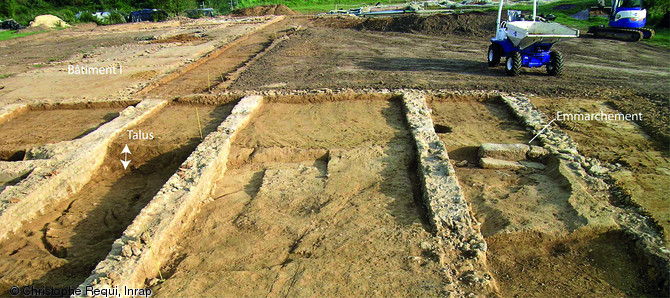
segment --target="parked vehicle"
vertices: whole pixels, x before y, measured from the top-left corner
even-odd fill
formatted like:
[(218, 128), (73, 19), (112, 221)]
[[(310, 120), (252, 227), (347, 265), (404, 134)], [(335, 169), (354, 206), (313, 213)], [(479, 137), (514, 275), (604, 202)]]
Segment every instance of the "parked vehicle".
[(493, 67), (498, 65), (502, 57), (506, 57), (506, 73), (511, 76), (519, 75), (521, 67), (537, 67), (546, 66), (547, 73), (554, 76), (561, 75), (563, 68), (563, 57), (561, 53), (552, 49), (553, 45), (561, 39), (579, 37), (579, 31), (557, 23), (544, 22), (538, 21), (536, 13), (538, 1), (534, 1), (532, 20), (526, 21), (520, 11), (509, 10), (507, 22), (501, 20), (503, 5), (503, 0), (499, 3), (496, 36), (491, 39), (491, 44), (488, 51), (488, 66)]

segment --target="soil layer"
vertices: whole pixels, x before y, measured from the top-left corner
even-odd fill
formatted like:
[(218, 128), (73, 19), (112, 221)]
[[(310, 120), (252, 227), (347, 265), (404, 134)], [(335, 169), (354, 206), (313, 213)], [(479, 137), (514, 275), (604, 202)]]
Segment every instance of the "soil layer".
[(166, 83), (148, 92), (147, 95), (153, 97), (159, 97), (185, 95), (208, 92), (219, 84), (229, 79), (227, 75), (243, 65), (272, 43), (272, 41), (285, 35), (289, 27), (302, 23), (306, 23), (306, 20), (296, 19), (286, 19), (255, 32), (248, 37), (242, 37), (242, 40), (233, 45), (218, 56)]
[(212, 201), (204, 207), (180, 243), (171, 265), (164, 269), (169, 275), (166, 281), (155, 287), (158, 296), (173, 296), (196, 292), (206, 295), (276, 295), (299, 296), (328, 295), (436, 296), (442, 293), (444, 282), (439, 259), (440, 247), (422, 220), (422, 208), (415, 205), (415, 190), (411, 138), (406, 130), (401, 107), (397, 100), (325, 102), (309, 104), (267, 103), (256, 118), (236, 139), (229, 163), (229, 169), (213, 191)]
[[(641, 296), (652, 294), (656, 291), (645, 274), (648, 268), (639, 264), (629, 239), (619, 230), (606, 230), (588, 225), (587, 220), (577, 212), (572, 204), (570, 186), (559, 182), (563, 180), (554, 164), (545, 161), (547, 170), (495, 170), (479, 168), (476, 164), (478, 146), (482, 143), (527, 143), (532, 136), (518, 123), (503, 104), (493, 101), (457, 101), (436, 99), (431, 104), (435, 124), (449, 127), (450, 133), (438, 134), (449, 149), (450, 156), (457, 164), (459, 160), (468, 160), (468, 166), (455, 168), (460, 184), (476, 218), (482, 224), (481, 230), (489, 246), (487, 257), (488, 264), (503, 296), (514, 296), (542, 297), (560, 295), (564, 293), (589, 296), (618, 296), (622, 295)], [(593, 210), (589, 217), (600, 217), (599, 210)]]
[(122, 109), (120, 106), (111, 108), (75, 109), (35, 110), (25, 112), (10, 119), (0, 125), (0, 160), (15, 160), (24, 158), (21, 153), (32, 147), (52, 143), (80, 138), (94, 130), (101, 125), (115, 118)]
[[(560, 128), (567, 132), (579, 145), (578, 150), (587, 157), (593, 157), (611, 164), (619, 164), (620, 168), (610, 174), (617, 185), (622, 187), (631, 198), (634, 204), (638, 204), (658, 222), (663, 230), (667, 247), (670, 242), (670, 205), (668, 201), (670, 194), (670, 164), (669, 152), (643, 132), (641, 127), (632, 122), (622, 121), (556, 121)], [(533, 104), (553, 119), (558, 111), (564, 114), (575, 113), (598, 113), (615, 114), (619, 112), (603, 100), (573, 99), (550, 99), (538, 97), (532, 99)], [(655, 116), (639, 111), (644, 118), (651, 118)]]
[[(152, 133), (154, 140), (129, 140), (128, 133), (122, 134), (110, 145), (109, 153), (101, 167), (82, 191), (45, 210), (44, 214), (27, 224), (0, 244), (0, 293), (5, 293), (13, 285), (21, 286), (76, 287), (88, 276), (93, 268), (108, 254), (112, 244), (181, 164), (195, 148), (200, 141), (200, 131), (195, 109), (198, 108), (203, 136), (215, 129), (231, 111), (232, 104), (218, 106), (200, 106), (174, 105), (166, 107), (157, 114), (133, 128), (133, 132)], [(119, 159), (125, 159), (120, 153), (127, 143), (132, 154), (127, 157), (132, 160), (128, 169), (124, 170)]]
[(653, 287), (649, 285), (643, 261), (637, 259), (633, 251), (633, 243), (619, 231), (589, 231), (580, 231), (567, 235), (553, 235), (535, 231), (512, 233), (502, 233), (487, 239), (490, 251), (488, 258), (490, 269), (496, 277), (502, 295), (508, 297), (557, 297), (567, 295), (578, 297), (612, 297), (616, 296), (645, 297), (660, 297)]

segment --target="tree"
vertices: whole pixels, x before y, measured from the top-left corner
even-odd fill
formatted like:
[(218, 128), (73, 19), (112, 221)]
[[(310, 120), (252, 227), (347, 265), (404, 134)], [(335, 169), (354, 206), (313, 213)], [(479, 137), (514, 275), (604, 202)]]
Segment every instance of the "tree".
[(14, 18), (17, 9), (17, 5), (15, 1), (16, 0), (5, 0), (0, 3), (0, 16), (5, 16), (9, 18)]
[(154, 0), (149, 2), (156, 8), (162, 9), (174, 14), (181, 14), (184, 10), (194, 8), (196, 7), (196, 0)]

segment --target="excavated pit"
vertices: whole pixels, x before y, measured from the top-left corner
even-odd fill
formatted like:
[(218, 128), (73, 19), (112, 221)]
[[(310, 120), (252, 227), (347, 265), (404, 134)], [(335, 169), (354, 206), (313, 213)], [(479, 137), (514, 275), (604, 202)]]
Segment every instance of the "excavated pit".
[[(82, 283), (92, 270), (110, 251), (113, 241), (118, 238), (139, 212), (151, 199), (201, 141), (200, 128), (204, 137), (222, 122), (234, 106), (234, 102), (216, 106), (194, 105), (169, 105), (131, 129), (135, 131), (141, 130), (143, 135), (153, 134), (154, 140), (130, 140), (127, 132), (120, 135), (110, 146), (103, 164), (96, 172), (91, 180), (80, 192), (65, 199), (56, 206), (49, 206), (45, 212), (8, 237), (0, 246), (0, 293), (7, 293), (9, 287), (26, 285), (64, 287), (75, 287)], [(132, 153), (127, 157), (132, 161), (125, 171), (120, 160), (125, 159), (121, 153), (126, 143)]]
[[(579, 150), (584, 156), (596, 158), (601, 161), (614, 165), (620, 165), (614, 171), (610, 171), (614, 184), (620, 187), (630, 198), (630, 202), (614, 202), (621, 205), (636, 205), (642, 207), (659, 225), (665, 241), (666, 248), (670, 246), (670, 205), (668, 201), (670, 191), (669, 187), (658, 187), (670, 185), (670, 152), (654, 140), (636, 123), (627, 121), (557, 121), (557, 125), (579, 144)], [(549, 99), (541, 97), (537, 97), (530, 100), (539, 110), (552, 117), (559, 111), (564, 114), (569, 113), (600, 113), (613, 114), (620, 113), (610, 104), (604, 100), (582, 99)], [(644, 121), (661, 121), (648, 119), (655, 116), (645, 112), (642, 116)]]
[(270, 98), (260, 109), (250, 124), (240, 132), (233, 142), (226, 172), (217, 182), (207, 203), (185, 230), (168, 265), (161, 269), (165, 282), (150, 279), (148, 283), (159, 296), (177, 296), (197, 292), (203, 295), (279, 295), (302, 296), (327, 294), (348, 296), (361, 295), (441, 295), (445, 282), (439, 258), (440, 246), (424, 219), (423, 207), (414, 202), (422, 197), (416, 181), (413, 141), (407, 128), (399, 98), (382, 95), (344, 96), (320, 95)]
[(116, 118), (121, 110), (132, 103), (130, 102), (112, 102), (110, 103), (91, 103), (33, 106), (26, 111), (20, 112), (0, 124), (0, 161), (18, 161), (23, 160), (27, 150), (33, 147), (81, 138), (106, 123)]
[(632, 241), (607, 218), (607, 214), (595, 208), (586, 213), (575, 203), (574, 182), (563, 177), (556, 160), (550, 157), (541, 161), (547, 168), (543, 170), (525, 168), (519, 170), (497, 169), (483, 169), (478, 164), (478, 148), (483, 143), (526, 144), (533, 137), (505, 106), (496, 97), (435, 97), (430, 102), (435, 126), (448, 127), (453, 131), (438, 134), (448, 149), (450, 158), (454, 164), (460, 164), (455, 169), (462, 188), (489, 246), (487, 257), (490, 271), (498, 284), (502, 296), (544, 296), (561, 295), (566, 292), (592, 296), (630, 295), (635, 296), (654, 295), (655, 288), (651, 285), (647, 276), (649, 268), (640, 262)]

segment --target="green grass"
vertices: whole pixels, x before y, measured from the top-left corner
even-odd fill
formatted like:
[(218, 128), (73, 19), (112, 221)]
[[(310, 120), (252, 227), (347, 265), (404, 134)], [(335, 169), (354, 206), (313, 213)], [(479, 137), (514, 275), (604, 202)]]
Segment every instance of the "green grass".
[(15, 74), (6, 74), (4, 75), (0, 75), (0, 79), (2, 79), (10, 77), (14, 75)]
[(656, 32), (655, 36), (651, 39), (643, 41), (652, 44), (661, 45), (666, 47), (670, 47), (670, 29), (666, 28), (664, 29), (657, 29), (655, 30)]
[(45, 31), (33, 32), (22, 32), (18, 33), (14, 31), (9, 30), (7, 31), (0, 31), (0, 41), (18, 38), (38, 33), (46, 32)]

